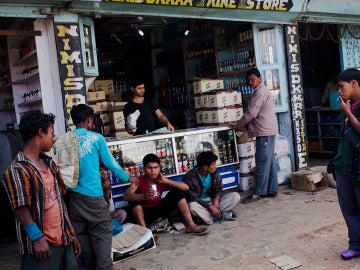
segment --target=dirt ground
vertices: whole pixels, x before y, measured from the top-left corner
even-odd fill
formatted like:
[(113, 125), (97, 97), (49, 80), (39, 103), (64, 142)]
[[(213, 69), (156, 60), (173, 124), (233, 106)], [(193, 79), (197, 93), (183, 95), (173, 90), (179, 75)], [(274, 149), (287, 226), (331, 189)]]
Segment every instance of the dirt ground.
[[(131, 270), (168, 270), (188, 269), (193, 270), (225, 269), (274, 270), (281, 269), (269, 261), (282, 255), (287, 255), (301, 264), (297, 269), (311, 270), (346, 269), (360, 269), (360, 257), (349, 261), (343, 261), (340, 257), (340, 252), (347, 247), (347, 230), (338, 205), (335, 188), (327, 188), (317, 193), (313, 193), (293, 190), (286, 186), (280, 186), (280, 194), (275, 198), (267, 198), (251, 204), (245, 205), (241, 203), (235, 208), (238, 218), (234, 221), (225, 221), (220, 224), (211, 224), (209, 234), (204, 236), (186, 235), (183, 230), (175, 233), (165, 232), (160, 234), (161, 238), (156, 248), (114, 265), (114, 269)], [(0, 254), (1, 270), (19, 269), (20, 258), (17, 253), (15, 241), (0, 241)], [(243, 198), (247, 195), (241, 192)]]

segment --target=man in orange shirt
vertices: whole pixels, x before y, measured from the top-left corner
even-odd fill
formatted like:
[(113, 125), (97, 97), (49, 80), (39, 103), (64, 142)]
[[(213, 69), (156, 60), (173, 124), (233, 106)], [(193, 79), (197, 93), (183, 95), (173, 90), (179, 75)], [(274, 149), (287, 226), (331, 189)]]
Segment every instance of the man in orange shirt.
[(66, 191), (60, 172), (52, 159), (43, 153), (51, 150), (54, 140), (54, 126), (55, 116), (51, 114), (45, 114), (39, 111), (30, 111), (22, 116), (19, 128), (24, 144), (23, 150), (19, 152), (11, 164), (5, 171), (5, 179), (3, 183), (14, 212), (19, 250), (22, 257), (21, 269), (78, 269), (75, 257), (80, 255), (81, 251), (80, 244), (75, 234), (74, 229), (68, 217), (67, 209), (62, 196)]

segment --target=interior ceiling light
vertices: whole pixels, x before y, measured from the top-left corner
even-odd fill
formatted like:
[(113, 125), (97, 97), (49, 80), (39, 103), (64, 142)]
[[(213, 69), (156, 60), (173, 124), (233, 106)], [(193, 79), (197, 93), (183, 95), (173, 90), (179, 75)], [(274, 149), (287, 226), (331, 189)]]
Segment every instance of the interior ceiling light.
[(141, 29), (137, 29), (137, 30), (139, 34), (139, 35), (144, 36), (144, 33)]
[(187, 28), (184, 33), (185, 36), (189, 35), (189, 30)]

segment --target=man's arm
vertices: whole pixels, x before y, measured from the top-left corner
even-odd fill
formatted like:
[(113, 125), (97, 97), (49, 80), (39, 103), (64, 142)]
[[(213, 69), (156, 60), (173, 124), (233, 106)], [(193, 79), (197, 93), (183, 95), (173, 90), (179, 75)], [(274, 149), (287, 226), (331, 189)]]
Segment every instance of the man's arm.
[[(46, 259), (50, 258), (51, 254), (50, 248), (46, 240), (42, 235), (41, 237), (36, 239), (32, 241), (33, 243), (34, 253), (37, 259), (43, 260)], [(38, 231), (39, 229), (32, 219), (29, 208), (27, 206), (23, 206), (16, 208), (14, 211), (15, 216), (18, 218), (24, 228), (29, 225), (34, 224), (36, 225), (31, 225), (36, 227)], [(31, 237), (28, 232), (29, 237), (30, 236), (31, 239)]]
[(155, 193), (154, 190), (150, 189), (148, 193), (142, 194), (136, 193), (136, 191), (138, 187), (138, 183), (132, 183), (129, 187), (124, 193), (123, 195), (123, 199), (127, 201), (142, 201), (147, 200), (153, 197)]
[(158, 109), (155, 112), (155, 114), (160, 121), (166, 125), (169, 131), (173, 131), (175, 130), (174, 128), (170, 122), (167, 118), (161, 111), (162, 110)]
[(171, 187), (179, 189), (183, 191), (187, 191), (189, 190), (189, 186), (186, 183), (178, 181), (174, 181), (166, 177), (161, 173), (160, 173), (158, 178), (157, 181), (158, 183), (162, 183), (169, 187)]

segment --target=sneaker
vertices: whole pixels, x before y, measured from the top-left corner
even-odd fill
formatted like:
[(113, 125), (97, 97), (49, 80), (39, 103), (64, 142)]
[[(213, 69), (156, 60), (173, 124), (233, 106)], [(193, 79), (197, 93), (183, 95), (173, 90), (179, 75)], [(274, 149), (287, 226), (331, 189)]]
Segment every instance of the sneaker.
[(234, 221), (236, 217), (236, 213), (232, 211), (224, 211), (222, 215), (223, 220), (230, 221)]
[(168, 219), (166, 218), (160, 218), (155, 221), (155, 222), (150, 225), (150, 228), (153, 233), (158, 232), (165, 231), (169, 229), (170, 228), (170, 224)]
[(341, 258), (344, 260), (349, 260), (356, 257), (360, 255), (360, 250), (351, 250), (350, 249), (343, 251), (341, 254)]

